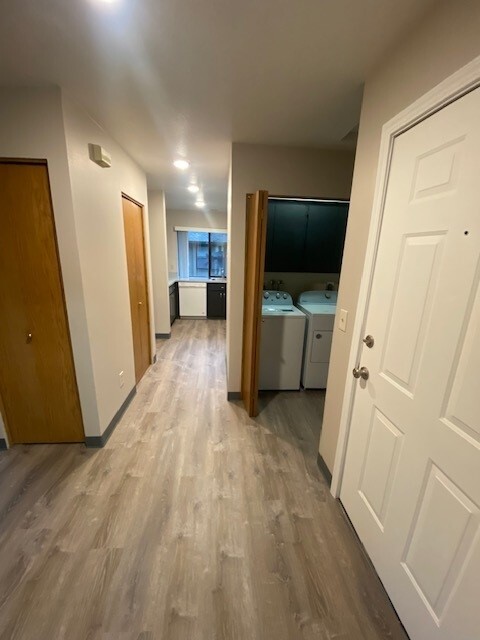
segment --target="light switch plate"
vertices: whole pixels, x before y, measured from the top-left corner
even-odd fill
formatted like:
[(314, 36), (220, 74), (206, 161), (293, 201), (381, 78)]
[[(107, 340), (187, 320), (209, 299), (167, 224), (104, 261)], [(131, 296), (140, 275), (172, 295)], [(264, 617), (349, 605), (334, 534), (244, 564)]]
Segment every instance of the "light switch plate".
[(340, 309), (339, 315), (338, 318), (338, 327), (340, 331), (346, 332), (347, 325), (348, 311), (344, 309)]

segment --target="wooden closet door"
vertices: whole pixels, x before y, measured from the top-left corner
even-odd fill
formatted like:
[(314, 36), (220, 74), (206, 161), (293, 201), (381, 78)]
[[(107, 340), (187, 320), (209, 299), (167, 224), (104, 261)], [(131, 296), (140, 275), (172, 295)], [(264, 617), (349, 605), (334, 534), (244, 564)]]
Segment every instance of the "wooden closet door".
[(45, 163), (0, 161), (0, 393), (5, 414), (7, 430), (11, 443), (76, 442), (85, 440), (69, 334), (57, 248), (47, 168)]
[(123, 211), (128, 273), (131, 315), (134, 350), (135, 370), (136, 382), (138, 383), (151, 363), (150, 330), (147, 279), (143, 224), (143, 208), (123, 195)]
[(245, 270), (243, 338), (241, 392), (242, 398), (247, 414), (253, 417), (258, 414), (258, 391), (262, 298), (264, 274), (268, 202), (268, 191), (258, 191), (247, 196)]

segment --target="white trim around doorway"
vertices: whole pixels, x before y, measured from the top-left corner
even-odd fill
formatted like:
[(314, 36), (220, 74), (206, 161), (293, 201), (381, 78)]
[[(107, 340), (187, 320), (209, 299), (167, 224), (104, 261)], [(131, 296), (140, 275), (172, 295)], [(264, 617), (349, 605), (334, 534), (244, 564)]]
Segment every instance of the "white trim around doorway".
[[(404, 132), (457, 99), (480, 86), (480, 56), (479, 56), (450, 76), (397, 115), (383, 126), (382, 131), (377, 174), (370, 227), (363, 273), (360, 286), (357, 312), (352, 333), (352, 341), (347, 370), (350, 371), (358, 364), (370, 296), (384, 207), (385, 198), (395, 138)], [(356, 387), (353, 376), (347, 375), (344, 393), (337, 446), (332, 476), (331, 492), (334, 497), (339, 497), (344, 469), (353, 404)]]

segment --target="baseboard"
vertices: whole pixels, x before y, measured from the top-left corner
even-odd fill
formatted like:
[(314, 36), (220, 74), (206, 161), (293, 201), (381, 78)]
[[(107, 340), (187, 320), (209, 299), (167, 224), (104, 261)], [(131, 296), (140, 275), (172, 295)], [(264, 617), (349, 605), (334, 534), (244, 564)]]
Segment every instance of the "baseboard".
[(325, 462), (322, 456), (318, 452), (317, 457), (317, 465), (322, 474), (327, 482), (329, 487), (331, 486), (332, 479), (332, 475)]
[(232, 392), (228, 391), (227, 394), (227, 399), (228, 401), (241, 400), (242, 396), (241, 397), (241, 392)]
[(2, 438), (0, 438), (0, 450), (7, 450), (7, 444), (6, 439)]
[(90, 448), (100, 448), (104, 447), (124, 413), (136, 393), (136, 386), (130, 392), (125, 400), (110, 422), (108, 426), (101, 436), (85, 436), (85, 445)]
[(170, 339), (171, 335), (171, 333), (155, 333), (155, 338), (158, 339)]

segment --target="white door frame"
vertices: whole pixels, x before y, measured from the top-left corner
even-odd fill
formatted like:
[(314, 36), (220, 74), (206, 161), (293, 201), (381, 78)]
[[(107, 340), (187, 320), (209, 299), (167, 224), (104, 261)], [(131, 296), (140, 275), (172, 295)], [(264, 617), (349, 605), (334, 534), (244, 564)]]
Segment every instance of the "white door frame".
[(376, 182), (364, 268), (361, 281), (356, 316), (352, 333), (352, 339), (347, 371), (347, 376), (343, 400), (338, 439), (332, 477), (331, 492), (334, 497), (339, 497), (343, 475), (355, 392), (357, 386), (353, 377), (349, 373), (359, 362), (372, 284), (386, 194), (394, 143), (396, 137), (463, 95), (480, 86), (480, 55), (443, 81), (389, 121), (383, 125), (382, 132)]

